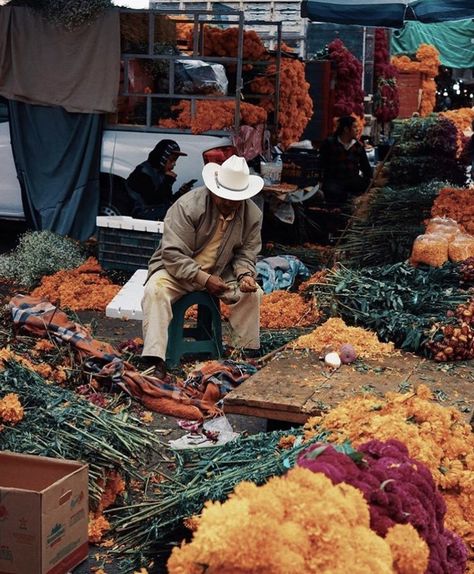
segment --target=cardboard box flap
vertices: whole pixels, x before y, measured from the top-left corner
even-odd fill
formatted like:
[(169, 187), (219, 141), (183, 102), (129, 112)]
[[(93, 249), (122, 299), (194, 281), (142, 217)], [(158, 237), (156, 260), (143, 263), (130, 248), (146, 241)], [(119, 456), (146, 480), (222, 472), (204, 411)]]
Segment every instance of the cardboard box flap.
[(84, 465), (74, 461), (68, 461), (30, 455), (20, 455), (13, 453), (2, 452), (0, 455), (0, 488), (11, 488), (31, 491), (36, 492), (41, 492), (63, 478), (76, 470), (81, 469)]

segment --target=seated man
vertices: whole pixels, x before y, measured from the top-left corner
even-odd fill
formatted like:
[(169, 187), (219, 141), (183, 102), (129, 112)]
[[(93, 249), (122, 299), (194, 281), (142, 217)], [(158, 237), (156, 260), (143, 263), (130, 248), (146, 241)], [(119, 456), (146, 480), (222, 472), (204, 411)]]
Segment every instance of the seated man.
[(163, 236), (160, 245), (150, 260), (144, 295), (142, 302), (143, 314), (144, 357), (155, 366), (155, 375), (162, 379), (166, 373), (165, 362), (168, 339), (168, 327), (172, 319), (172, 303), (188, 292), (205, 290), (230, 305), (229, 321), (236, 338), (236, 345), (248, 349), (259, 349), (259, 313), (261, 290), (255, 280), (256, 275), (255, 262), (261, 247), (261, 211), (250, 199), (263, 188), (263, 180), (258, 176), (250, 175), (246, 159), (233, 155), (221, 165), (210, 163), (204, 166), (202, 174), (205, 185), (178, 199), (169, 210), (165, 218)]
[(136, 167), (126, 180), (126, 187), (127, 193), (132, 203), (132, 217), (141, 219), (162, 220), (172, 203), (181, 195), (189, 191), (196, 180), (192, 180), (183, 185), (174, 196), (172, 188), (177, 176), (173, 170), (179, 157), (188, 155), (181, 151), (179, 146), (174, 140), (164, 139), (159, 142), (149, 154), (147, 160)]

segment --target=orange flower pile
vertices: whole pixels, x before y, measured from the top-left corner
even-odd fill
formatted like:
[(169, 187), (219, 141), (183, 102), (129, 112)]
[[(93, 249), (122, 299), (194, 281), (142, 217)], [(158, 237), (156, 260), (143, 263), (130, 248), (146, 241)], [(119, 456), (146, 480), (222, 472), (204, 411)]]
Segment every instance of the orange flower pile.
[[(189, 101), (183, 100), (171, 108), (178, 116), (174, 119), (161, 119), (158, 126), (173, 129), (177, 128), (182, 129), (190, 129), (194, 134), (198, 134), (213, 130), (224, 130), (233, 128), (235, 121), (235, 102), (231, 101), (215, 101), (202, 100), (197, 102), (196, 109), (196, 114), (193, 119), (191, 112), (191, 105)], [(257, 126), (266, 122), (267, 114), (263, 108), (249, 103), (240, 102), (240, 120), (243, 125)]]
[[(424, 574), (428, 564), (428, 548), (411, 525), (399, 525), (395, 531), (389, 530), (385, 540), (370, 529), (369, 509), (362, 493), (357, 489), (345, 483), (333, 485), (330, 479), (320, 473), (315, 473), (303, 468), (293, 468), (284, 477), (274, 477), (261, 487), (247, 481), (239, 484), (225, 503), (207, 502), (191, 542), (174, 548), (167, 565), (169, 574), (202, 574), (202, 572), (247, 574), (268, 572), (290, 574), (308, 573), (329, 574), (341, 572), (355, 574)], [(405, 551), (411, 556), (404, 561)]]
[(380, 358), (384, 356), (391, 355), (395, 352), (393, 343), (381, 343), (375, 333), (358, 327), (348, 327), (343, 320), (339, 318), (331, 318), (307, 335), (303, 335), (294, 341), (293, 348), (307, 348), (312, 349), (319, 353), (331, 349), (335, 350), (339, 349), (341, 345), (348, 343), (354, 347), (358, 357), (365, 358)]
[[(0, 399), (0, 422), (10, 423), (14, 425), (22, 420), (24, 416), (24, 410), (19, 399), (18, 395), (14, 393), (10, 393), (1, 398)], [(0, 431), (1, 429), (1, 423), (0, 425)]]
[(420, 116), (426, 116), (433, 112), (436, 102), (436, 84), (434, 79), (438, 74), (438, 69), (440, 65), (439, 54), (438, 50), (434, 46), (427, 44), (421, 44), (416, 53), (416, 60), (412, 60), (407, 56), (394, 56), (391, 63), (401, 72), (421, 72), (424, 76), (422, 82), (422, 94), (420, 106)]
[[(281, 58), (279, 113), (278, 122), (280, 129), (278, 134), (281, 145), (286, 149), (291, 143), (298, 142), (313, 113), (313, 103), (309, 93), (309, 84), (305, 78), (305, 64), (298, 60), (287, 58)], [(256, 78), (251, 84), (251, 91), (257, 94), (264, 94), (271, 95), (275, 94), (275, 86), (274, 77), (276, 73), (275, 58), (267, 67), (265, 76)], [(275, 107), (273, 98), (262, 98), (260, 105), (269, 112), (273, 112)]]
[(447, 217), (454, 220), (463, 227), (468, 234), (474, 235), (474, 190), (469, 188), (467, 189), (446, 187), (441, 189), (433, 204), (431, 212), (431, 217)]
[[(260, 310), (260, 327), (266, 329), (283, 329), (295, 327), (304, 327), (314, 325), (320, 319), (320, 315), (317, 309), (312, 302), (307, 302), (300, 294), (279, 290), (271, 293), (263, 295)], [(229, 316), (228, 308), (222, 304), (222, 313), (225, 318)]]
[(409, 394), (389, 393), (383, 398), (364, 395), (344, 401), (327, 414), (309, 419), (305, 426), (307, 439), (324, 428), (331, 432), (328, 441), (342, 443), (348, 440), (356, 447), (372, 439), (382, 440), (397, 439), (407, 446), (410, 456), (426, 464), (429, 468), (436, 483), (444, 496), (447, 506), (446, 527), (461, 536), (469, 547), (474, 548), (474, 449), (474, 435), (469, 424), (463, 420), (463, 416), (457, 409), (445, 407), (433, 401), (431, 391), (424, 385), (420, 385), (414, 393)]
[[(283, 329), (295, 327), (305, 327), (313, 325), (319, 321), (320, 315), (313, 301), (306, 301), (302, 295), (281, 290), (263, 295), (260, 310), (260, 327), (266, 329)], [(186, 311), (185, 320), (197, 320), (197, 306), (192, 306)], [(228, 319), (230, 314), (230, 308), (221, 302), (221, 314), (224, 319)]]
[(82, 265), (72, 270), (62, 270), (50, 276), (43, 277), (40, 285), (31, 294), (36, 297), (43, 297), (63, 308), (68, 308), (74, 311), (91, 310), (104, 311), (108, 304), (120, 290), (120, 286), (114, 284), (107, 278), (102, 275), (102, 269), (95, 258), (91, 257)]

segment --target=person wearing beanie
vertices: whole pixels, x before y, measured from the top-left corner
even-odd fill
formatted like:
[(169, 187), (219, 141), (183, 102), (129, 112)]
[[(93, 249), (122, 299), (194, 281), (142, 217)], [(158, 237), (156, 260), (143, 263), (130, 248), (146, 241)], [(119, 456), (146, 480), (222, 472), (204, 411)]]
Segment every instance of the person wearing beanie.
[(178, 158), (187, 154), (182, 152), (178, 144), (174, 140), (162, 139), (149, 154), (147, 160), (139, 164), (128, 177), (125, 184), (128, 195), (132, 203), (132, 217), (140, 219), (157, 220), (162, 220), (169, 208), (176, 199), (191, 189), (193, 181), (183, 185), (177, 193), (173, 194), (172, 188), (177, 176), (174, 170)]

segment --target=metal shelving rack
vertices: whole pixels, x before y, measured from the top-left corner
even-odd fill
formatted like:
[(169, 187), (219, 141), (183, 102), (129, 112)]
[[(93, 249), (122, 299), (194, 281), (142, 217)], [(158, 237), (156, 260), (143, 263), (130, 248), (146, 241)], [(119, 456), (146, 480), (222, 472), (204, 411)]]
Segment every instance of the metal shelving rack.
[[(275, 77), (275, 110), (274, 115), (276, 124), (279, 111), (279, 99), (281, 59), (282, 23), (251, 20), (246, 20), (244, 12), (226, 8), (217, 14), (215, 10), (187, 10), (185, 15), (181, 9), (156, 8), (149, 10), (137, 10), (120, 8), (120, 13), (148, 14), (148, 53), (122, 53), (124, 89), (118, 94), (121, 96), (146, 98), (146, 125), (126, 124), (111, 124), (108, 129), (124, 129), (141, 131), (174, 132), (191, 133), (191, 129), (168, 129), (153, 125), (152, 118), (152, 108), (153, 100), (189, 100), (191, 104), (191, 113), (193, 117), (196, 112), (196, 102), (200, 100), (214, 100), (235, 101), (235, 110), (233, 130), (237, 132), (240, 126), (240, 105), (242, 100), (243, 80), (243, 67), (246, 63), (257, 64), (267, 64), (267, 61), (243, 61), (244, 30), (246, 26), (269, 26), (274, 27), (277, 46), (275, 53), (276, 72)], [(211, 63), (232, 64), (236, 65), (235, 92), (230, 95), (184, 94), (175, 92), (175, 68), (177, 60), (198, 60)], [(179, 23), (193, 23), (193, 43), (192, 54), (179, 54), (167, 55), (154, 53), (155, 35), (155, 19), (156, 15), (167, 16), (179, 16)], [(167, 61), (169, 65), (169, 80), (167, 92), (129, 92), (129, 64), (131, 60)], [(238, 44), (236, 57), (203, 56), (205, 25), (238, 26)], [(220, 130), (204, 132), (210, 135), (229, 135), (229, 131)], [(251, 99), (271, 96), (252, 94)], [(270, 125), (270, 130), (276, 130), (278, 125)], [(224, 13), (227, 20), (221, 20)]]

